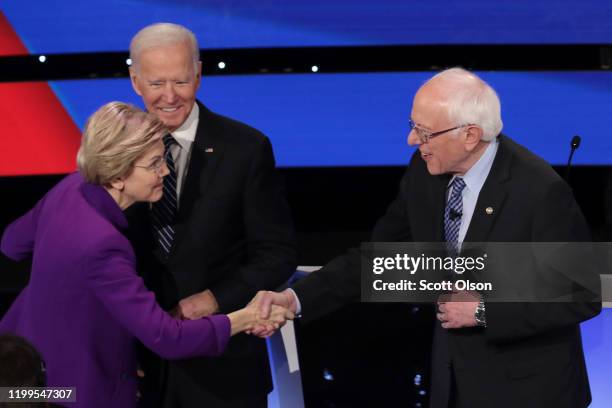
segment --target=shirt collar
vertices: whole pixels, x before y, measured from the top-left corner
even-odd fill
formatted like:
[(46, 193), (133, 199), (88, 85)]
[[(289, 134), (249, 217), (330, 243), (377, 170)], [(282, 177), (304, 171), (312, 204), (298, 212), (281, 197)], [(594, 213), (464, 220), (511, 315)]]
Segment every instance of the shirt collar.
[[(499, 145), (499, 139), (495, 138), (489, 142), (487, 148), (479, 159), (462, 177), (469, 191), (480, 191), (490, 171)], [(449, 182), (449, 186), (454, 178), (454, 177)]]
[(189, 150), (190, 145), (194, 142), (197, 128), (199, 120), (199, 107), (197, 103), (194, 103), (193, 107), (190, 113), (184, 123), (178, 128), (175, 131), (171, 132), (176, 141), (178, 142), (182, 149)]

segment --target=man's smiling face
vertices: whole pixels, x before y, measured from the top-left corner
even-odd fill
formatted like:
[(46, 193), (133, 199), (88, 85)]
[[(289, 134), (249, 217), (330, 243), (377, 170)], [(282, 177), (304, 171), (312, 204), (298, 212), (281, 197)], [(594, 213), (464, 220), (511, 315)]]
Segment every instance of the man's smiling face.
[(190, 114), (196, 99), (196, 92), (199, 87), (201, 75), (201, 63), (194, 63), (191, 47), (187, 42), (145, 49), (139, 53), (138, 59), (130, 69), (130, 73), (133, 87), (136, 93), (142, 97), (147, 110), (155, 115), (172, 131), (181, 126)]

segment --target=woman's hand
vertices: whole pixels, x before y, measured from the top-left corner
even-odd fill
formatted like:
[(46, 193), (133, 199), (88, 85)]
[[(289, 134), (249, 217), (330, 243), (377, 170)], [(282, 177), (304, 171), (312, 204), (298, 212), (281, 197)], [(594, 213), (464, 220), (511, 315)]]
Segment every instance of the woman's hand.
[(285, 324), (287, 320), (292, 320), (295, 314), (284, 307), (273, 305), (269, 315), (266, 319), (261, 318), (261, 315), (256, 304), (249, 304), (244, 308), (232, 313), (228, 314), (231, 324), (231, 335), (256, 329), (263, 329), (271, 334)]

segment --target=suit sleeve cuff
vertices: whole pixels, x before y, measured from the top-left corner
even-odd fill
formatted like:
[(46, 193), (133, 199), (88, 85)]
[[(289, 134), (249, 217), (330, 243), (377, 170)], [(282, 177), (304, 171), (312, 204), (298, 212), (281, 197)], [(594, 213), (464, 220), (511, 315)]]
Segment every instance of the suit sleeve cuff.
[(224, 314), (220, 314), (218, 315), (214, 315), (207, 317), (215, 329), (217, 351), (218, 351), (217, 355), (222, 354), (226, 347), (228, 343), (231, 336), (231, 324), (228, 316)]

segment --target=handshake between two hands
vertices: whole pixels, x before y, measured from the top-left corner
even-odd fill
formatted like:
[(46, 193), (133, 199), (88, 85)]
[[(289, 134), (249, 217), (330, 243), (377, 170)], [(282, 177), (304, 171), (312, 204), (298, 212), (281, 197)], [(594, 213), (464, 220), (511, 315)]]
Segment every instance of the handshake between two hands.
[[(295, 296), (289, 289), (282, 292), (259, 291), (246, 307), (228, 314), (231, 324), (231, 335), (243, 332), (264, 338), (272, 335), (289, 320), (293, 320), (297, 307)], [(207, 290), (188, 297), (180, 301), (178, 305), (170, 312), (173, 317), (185, 320), (197, 319), (211, 315), (219, 311), (219, 307), (215, 298), (211, 291)]]

